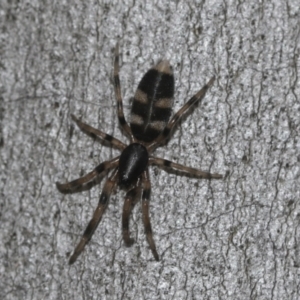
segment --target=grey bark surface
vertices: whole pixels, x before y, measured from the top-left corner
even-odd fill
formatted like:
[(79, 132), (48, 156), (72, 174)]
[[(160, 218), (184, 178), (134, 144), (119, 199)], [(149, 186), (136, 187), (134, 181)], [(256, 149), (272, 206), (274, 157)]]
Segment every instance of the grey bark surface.
[[(0, 6), (0, 135), (0, 278), (0, 299), (300, 299), (300, 153), (299, 14), (299, 1), (176, 1), (162, 2), (142, 1), (5, 1)], [(121, 221), (124, 192), (117, 189), (99, 226), (88, 246), (73, 266), (68, 266), (68, 259), (85, 228), (97, 204), (103, 183), (86, 192), (63, 195), (56, 189), (55, 182), (72, 180), (92, 170), (96, 165), (117, 155), (118, 151), (102, 145), (82, 133), (70, 119), (71, 112), (87, 123), (128, 143), (117, 122), (116, 106), (111, 78), (114, 47), (119, 40), (121, 56), (121, 80), (125, 114), (128, 120), (131, 99), (142, 75), (160, 59), (169, 59), (174, 68), (175, 80), (174, 112), (178, 109), (215, 74), (216, 81), (201, 103), (177, 129), (168, 145), (157, 150), (155, 155), (183, 164), (226, 175), (225, 180), (199, 180), (168, 173), (155, 167), (151, 168), (151, 221), (160, 261), (155, 263), (145, 238), (140, 203), (133, 210), (130, 226), (135, 242), (131, 248), (126, 248), (122, 242)]]

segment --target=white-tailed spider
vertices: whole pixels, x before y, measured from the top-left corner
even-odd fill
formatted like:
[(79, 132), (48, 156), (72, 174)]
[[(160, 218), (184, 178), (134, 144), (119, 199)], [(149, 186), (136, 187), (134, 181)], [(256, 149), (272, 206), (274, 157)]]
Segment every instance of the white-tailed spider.
[(215, 174), (184, 166), (168, 160), (151, 155), (154, 150), (167, 142), (176, 126), (185, 114), (190, 112), (203, 97), (208, 89), (214, 83), (214, 77), (199, 91), (175, 114), (171, 117), (174, 92), (174, 79), (172, 68), (167, 60), (161, 61), (144, 75), (137, 88), (131, 108), (131, 117), (129, 126), (124, 117), (119, 74), (119, 48), (117, 44), (115, 51), (114, 66), (114, 86), (118, 117), (121, 126), (130, 139), (130, 144), (128, 145), (113, 137), (80, 121), (74, 115), (70, 115), (81, 130), (90, 136), (100, 138), (100, 140), (108, 142), (121, 151), (121, 155), (108, 161), (100, 163), (95, 169), (86, 175), (73, 181), (62, 184), (56, 183), (58, 190), (63, 193), (71, 193), (84, 188), (88, 189), (92, 187), (91, 183), (110, 170), (112, 171), (103, 188), (98, 205), (87, 227), (69, 260), (69, 264), (73, 264), (93, 235), (107, 206), (110, 195), (117, 184), (127, 191), (123, 208), (122, 221), (122, 228), (123, 238), (126, 246), (130, 246), (134, 243), (129, 231), (129, 220), (130, 214), (136, 202), (142, 197), (142, 214), (146, 237), (155, 260), (160, 261), (153, 238), (149, 214), (149, 204), (151, 187), (148, 166), (155, 165), (193, 177), (209, 179), (221, 179), (223, 175)]

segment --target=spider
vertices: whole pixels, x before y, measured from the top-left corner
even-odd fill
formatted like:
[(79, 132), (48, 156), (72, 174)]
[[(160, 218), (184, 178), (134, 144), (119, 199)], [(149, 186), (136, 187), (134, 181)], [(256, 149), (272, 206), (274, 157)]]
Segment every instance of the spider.
[(113, 78), (118, 118), (121, 127), (131, 140), (129, 146), (112, 136), (90, 126), (82, 122), (73, 115), (71, 117), (81, 131), (94, 138), (98, 137), (103, 142), (107, 142), (121, 151), (121, 155), (110, 160), (101, 163), (89, 173), (75, 180), (63, 184), (56, 182), (57, 189), (63, 193), (71, 193), (84, 188), (89, 189), (94, 185), (90, 184), (112, 169), (111, 174), (105, 183), (96, 209), (78, 244), (69, 259), (69, 265), (74, 263), (92, 237), (108, 204), (109, 198), (116, 184), (127, 191), (122, 214), (122, 233), (125, 246), (131, 246), (134, 241), (130, 236), (129, 225), (129, 216), (136, 202), (142, 197), (142, 216), (147, 240), (155, 260), (159, 262), (159, 257), (153, 237), (149, 214), (149, 204), (151, 188), (148, 166), (155, 165), (189, 176), (208, 179), (220, 179), (224, 176), (218, 174), (214, 174), (189, 167), (164, 159), (156, 157), (151, 155), (154, 150), (168, 141), (174, 129), (184, 115), (190, 112), (205, 95), (207, 90), (214, 83), (214, 77), (200, 90), (171, 118), (174, 89), (174, 78), (172, 68), (167, 60), (163, 60), (153, 67), (144, 75), (139, 84), (132, 103), (130, 124), (126, 122), (123, 111), (123, 103), (119, 75), (119, 47), (117, 43), (115, 50)]

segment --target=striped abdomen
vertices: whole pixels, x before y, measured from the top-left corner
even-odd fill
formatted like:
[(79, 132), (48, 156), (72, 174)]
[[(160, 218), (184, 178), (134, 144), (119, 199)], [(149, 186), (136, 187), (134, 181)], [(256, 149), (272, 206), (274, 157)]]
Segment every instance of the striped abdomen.
[(162, 132), (169, 120), (172, 110), (172, 106), (174, 91), (174, 80), (173, 73), (168, 61), (161, 61), (144, 75), (135, 94), (132, 106), (130, 126), (134, 136), (137, 140), (145, 142), (151, 142)]

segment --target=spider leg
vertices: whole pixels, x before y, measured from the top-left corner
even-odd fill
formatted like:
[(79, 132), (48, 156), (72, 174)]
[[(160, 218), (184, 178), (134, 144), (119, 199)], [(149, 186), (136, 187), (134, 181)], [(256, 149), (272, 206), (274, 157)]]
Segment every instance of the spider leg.
[(94, 128), (87, 124), (82, 122), (78, 119), (72, 114), (71, 113), (71, 118), (75, 121), (77, 125), (82, 131), (88, 135), (93, 138), (98, 137), (103, 141), (107, 141), (108, 142), (117, 148), (121, 150), (125, 149), (126, 145), (119, 140), (110, 135), (103, 132), (95, 128)]
[(151, 156), (149, 159), (149, 164), (153, 164), (155, 165), (169, 168), (173, 170), (182, 172), (186, 174), (187, 175), (193, 176), (198, 178), (211, 179), (219, 179), (223, 178), (223, 176), (219, 174), (215, 173), (211, 173), (203, 171), (194, 168), (183, 166), (185, 165), (178, 164), (168, 160)]
[(153, 239), (153, 235), (150, 221), (149, 210), (149, 204), (151, 189), (151, 183), (149, 177), (149, 173), (148, 168), (142, 175), (142, 183), (143, 187), (142, 200), (142, 207), (143, 221), (145, 229), (145, 232), (149, 246), (156, 261), (159, 261), (159, 257), (156, 248), (155, 243)]
[[(89, 182), (100, 175), (102, 173), (108, 170), (118, 166), (119, 162), (119, 157), (117, 157), (113, 159), (112, 160), (103, 162), (98, 165), (95, 169), (84, 176), (74, 180), (73, 181), (62, 184), (58, 182), (56, 182), (57, 189), (62, 193), (71, 193), (79, 189), (85, 184)], [(91, 185), (89, 188), (93, 187)]]
[(200, 90), (191, 98), (189, 100), (186, 104), (184, 104), (180, 110), (175, 114), (174, 115), (166, 126), (163, 131), (156, 140), (151, 144), (148, 146), (149, 151), (152, 151), (169, 138), (169, 137), (173, 131), (176, 126), (180, 121), (184, 115), (189, 113), (194, 107), (205, 95), (210, 86), (214, 83), (215, 77), (212, 77), (206, 85)]
[(103, 188), (103, 190), (100, 197), (98, 205), (95, 211), (94, 212), (93, 216), (84, 232), (80, 241), (76, 247), (74, 251), (69, 260), (69, 264), (73, 264), (81, 253), (88, 242), (89, 242), (97, 227), (107, 206), (109, 198), (118, 179), (118, 169), (116, 168), (113, 173), (106, 182)]
[(115, 50), (114, 69), (114, 78), (113, 82), (114, 82), (115, 95), (117, 102), (117, 109), (118, 117), (120, 124), (125, 132), (130, 136), (132, 142), (134, 139), (131, 130), (128, 124), (125, 119), (123, 109), (123, 103), (121, 93), (121, 88), (119, 74), (119, 44), (117, 44)]
[(130, 238), (129, 224), (129, 220), (131, 212), (135, 205), (138, 201), (140, 199), (141, 193), (141, 181), (137, 182), (137, 186), (130, 190), (126, 195), (123, 208), (122, 223), (123, 240), (124, 240), (126, 246), (130, 246), (134, 243), (134, 239)]

